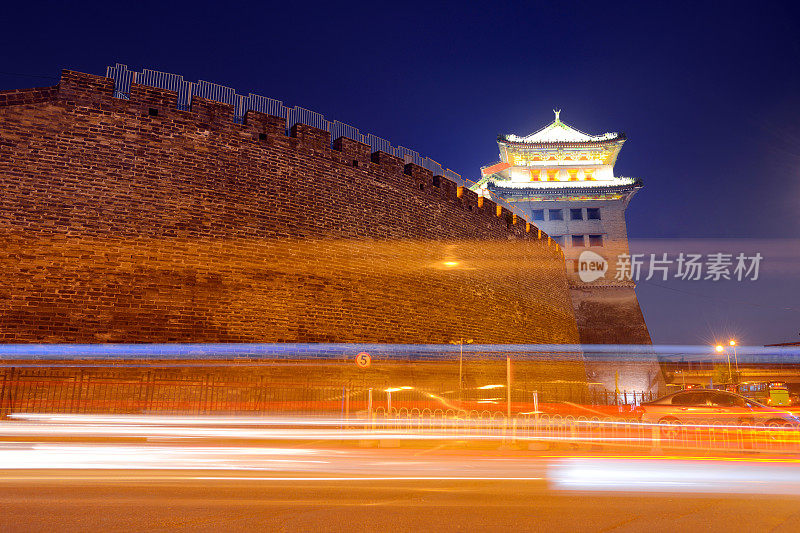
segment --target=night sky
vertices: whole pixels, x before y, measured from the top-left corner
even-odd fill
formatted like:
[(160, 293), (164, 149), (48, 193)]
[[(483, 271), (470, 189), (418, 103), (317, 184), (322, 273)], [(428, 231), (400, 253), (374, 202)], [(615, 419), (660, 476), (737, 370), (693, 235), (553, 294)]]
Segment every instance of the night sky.
[(419, 152), (474, 180), (480, 167), (498, 159), (496, 137), (500, 133), (528, 134), (553, 121), (552, 108), (560, 108), (562, 121), (590, 134), (622, 130), (629, 136), (616, 165), (616, 175), (641, 177), (645, 184), (627, 211), (633, 251), (676, 253), (685, 249), (735, 253), (761, 250), (764, 260), (759, 281), (640, 283), (637, 291), (655, 343), (699, 344), (733, 336), (750, 345), (800, 340), (800, 32), (800, 2), (698, 2), (653, 4), (648, 2), (468, 3), (360, 3), (355, 2), (295, 3), (107, 2), (15, 3), (4, 7), (0, 89), (54, 85), (62, 68), (100, 74), (114, 62), (182, 74), (189, 81), (203, 79), (308, 108)]

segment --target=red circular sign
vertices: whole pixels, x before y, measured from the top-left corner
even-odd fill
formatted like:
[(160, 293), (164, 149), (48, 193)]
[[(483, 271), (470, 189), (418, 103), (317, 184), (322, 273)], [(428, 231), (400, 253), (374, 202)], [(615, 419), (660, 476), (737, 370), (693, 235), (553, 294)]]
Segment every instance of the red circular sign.
[(365, 352), (362, 352), (357, 355), (355, 359), (356, 363), (359, 368), (366, 368), (370, 366), (371, 362), (371, 357), (369, 353)]

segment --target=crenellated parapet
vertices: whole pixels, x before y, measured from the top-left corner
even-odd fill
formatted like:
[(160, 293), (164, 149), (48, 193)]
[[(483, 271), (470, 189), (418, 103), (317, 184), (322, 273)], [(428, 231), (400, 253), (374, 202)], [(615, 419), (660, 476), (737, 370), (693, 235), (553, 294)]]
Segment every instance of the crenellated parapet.
[[(297, 147), (342, 164), (366, 169), (370, 165), (379, 165), (383, 173), (403, 175), (407, 185), (451, 203), (497, 224), (505, 225), (512, 234), (527, 238), (542, 239), (558, 254), (564, 254), (560, 247), (512, 206), (498, 198), (484, 198), (467, 188), (459, 175), (402, 146), (393, 147), (389, 142), (336, 121), (329, 122), (321, 115), (298, 108), (286, 108), (281, 102), (252, 94), (246, 99), (229, 88), (202, 81), (196, 84), (182, 81), (182, 77), (145, 70), (144, 74), (126, 70), (124, 64), (109, 68), (109, 74), (116, 77), (102, 77), (65, 70), (57, 87), (16, 92), (21, 96), (7, 98), (8, 105), (16, 101), (27, 101), (33, 98), (58, 98), (70, 100), (77, 104), (86, 103), (121, 109), (159, 121), (192, 120), (201, 136), (214, 130), (237, 133), (240, 138), (263, 144), (272, 140), (287, 138)], [(251, 108), (249, 102), (260, 102), (259, 110)], [(230, 120), (239, 113), (242, 120)], [(137, 81), (145, 81), (154, 85), (143, 85)], [(111, 92), (115, 99), (107, 98)]]
[[(34, 102), (56, 97), (87, 103), (109, 106), (108, 94), (127, 103), (127, 109), (168, 120), (185, 118), (188, 113), (198, 124), (198, 130), (220, 129), (257, 132), (258, 140), (264, 143), (270, 135), (297, 138), (304, 147), (312, 147), (346, 164), (358, 163), (363, 166), (382, 159), (374, 155), (380, 153), (397, 158), (404, 174), (414, 177), (417, 185), (428, 186), (450, 198), (461, 188), (468, 186), (458, 173), (444, 168), (437, 162), (403, 146), (393, 146), (388, 140), (369, 134), (363, 134), (356, 128), (338, 121), (327, 121), (323, 115), (296, 106), (292, 108), (283, 105), (281, 101), (253, 94), (239, 95), (231, 88), (205, 81), (189, 82), (179, 75), (145, 69), (141, 72), (128, 70), (127, 65), (108, 66), (106, 78), (65, 70), (58, 86), (53, 87), (0, 92), (0, 106)], [(472, 192), (465, 188), (466, 194), (456, 195), (457, 203), (481, 213), (492, 213), (511, 228), (522, 227), (525, 233), (539, 237), (541, 233), (526, 217), (523, 212), (498, 197), (478, 200)], [(549, 241), (556, 251), (561, 251), (557, 243)]]
[(418, 152), (402, 146), (394, 146), (387, 140), (368, 133), (361, 133), (359, 129), (336, 120), (328, 122), (322, 114), (298, 106), (292, 107), (284, 106), (282, 101), (254, 94), (243, 95), (235, 93), (235, 89), (206, 81), (190, 82), (179, 75), (146, 69), (141, 72), (128, 70), (127, 65), (117, 64), (113, 67), (107, 67), (107, 77), (114, 80), (114, 97), (124, 99), (129, 99), (136, 84), (164, 89), (175, 93), (175, 101), (169, 103), (179, 110), (191, 110), (194, 99), (199, 98), (227, 104), (230, 108), (230, 119), (236, 123), (245, 123), (248, 113), (253, 111), (279, 117), (284, 119), (287, 135), (296, 124), (302, 124), (329, 132), (334, 141), (342, 136), (371, 146), (373, 151), (382, 151), (401, 158), (407, 163), (414, 163), (458, 183), (463, 185), (460, 175), (429, 158), (421, 156)]

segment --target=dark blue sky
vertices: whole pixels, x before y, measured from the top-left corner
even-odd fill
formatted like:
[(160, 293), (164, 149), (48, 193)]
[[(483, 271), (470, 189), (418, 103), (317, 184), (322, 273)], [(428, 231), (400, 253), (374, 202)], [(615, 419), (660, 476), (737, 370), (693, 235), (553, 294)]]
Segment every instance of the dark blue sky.
[[(421, 152), (468, 178), (476, 178), (481, 165), (497, 160), (497, 133), (529, 134), (552, 120), (552, 107), (562, 108), (562, 120), (586, 132), (625, 131), (629, 138), (617, 163), (617, 174), (644, 178), (645, 187), (633, 201), (628, 213), (629, 233), (633, 238), (733, 238), (730, 252), (739, 252), (736, 239), (796, 239), (800, 227), (800, 2), (652, 2), (466, 3), (290, 3), (181, 2), (15, 3), (4, 8), (0, 89), (54, 84), (55, 80), (15, 75), (56, 76), (64, 68), (100, 74), (113, 62), (183, 74), (189, 80), (203, 79), (299, 105)], [(753, 291), (731, 284), (724, 289), (745, 303), (723, 304), (700, 284), (680, 286), (696, 295), (676, 300), (674, 291), (639, 290), (655, 341), (696, 343), (716, 328), (747, 330), (751, 344), (797, 339), (800, 323), (798, 295), (779, 288), (800, 278), (800, 264), (783, 279), (754, 292), (774, 308), (774, 315), (752, 305)], [(702, 313), (678, 328), (668, 316)], [(786, 240), (784, 246), (800, 248), (799, 240)], [(704, 321), (702, 333), (692, 327)]]

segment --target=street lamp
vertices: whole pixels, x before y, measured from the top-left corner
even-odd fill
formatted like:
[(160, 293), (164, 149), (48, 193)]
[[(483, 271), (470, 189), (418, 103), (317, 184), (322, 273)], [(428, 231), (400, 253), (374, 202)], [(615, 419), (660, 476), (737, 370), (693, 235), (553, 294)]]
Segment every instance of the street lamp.
[(739, 370), (738, 363), (737, 349), (736, 351), (737, 342), (735, 340), (731, 339), (729, 342), (729, 346), (733, 347), (735, 360), (735, 366), (738, 374)]
[(463, 380), (462, 381), (463, 369), (463, 345), (473, 343), (473, 339), (468, 339), (460, 338), (457, 340), (452, 340), (448, 342), (454, 345), (459, 345), (460, 349), (459, 366), (459, 400), (463, 399), (462, 398)]
[(685, 390), (686, 388), (685, 376), (685, 372), (681, 370), (675, 370), (676, 371), (673, 373), (677, 373), (681, 374), (682, 380), (682, 389)]
[[(732, 375), (732, 371), (731, 369), (729, 353), (726, 351), (726, 355), (728, 368), (729, 372), (729, 381), (733, 383)], [(720, 353), (724, 351), (724, 347), (720, 344), (717, 344), (715, 347), (716, 352)]]

